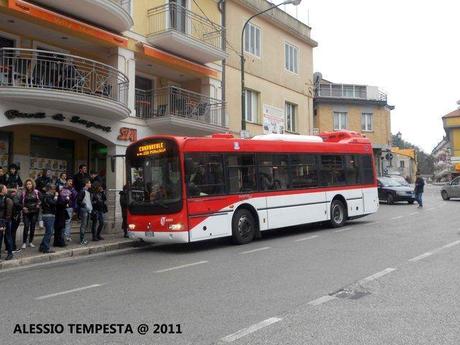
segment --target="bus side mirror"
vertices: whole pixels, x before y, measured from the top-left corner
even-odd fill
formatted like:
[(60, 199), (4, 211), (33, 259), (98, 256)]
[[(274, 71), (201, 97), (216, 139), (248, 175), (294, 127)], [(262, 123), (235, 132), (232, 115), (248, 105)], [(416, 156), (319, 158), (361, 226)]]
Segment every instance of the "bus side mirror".
[(124, 155), (112, 155), (111, 157), (110, 155), (111, 171), (113, 173), (115, 173), (115, 168), (116, 158), (123, 158), (126, 156)]

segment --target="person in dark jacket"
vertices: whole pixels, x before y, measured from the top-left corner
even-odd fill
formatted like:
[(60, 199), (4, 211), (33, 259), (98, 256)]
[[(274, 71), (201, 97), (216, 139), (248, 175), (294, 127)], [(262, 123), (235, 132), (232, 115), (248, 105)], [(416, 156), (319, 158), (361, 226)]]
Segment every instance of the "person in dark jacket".
[(64, 188), (67, 182), (67, 174), (64, 172), (60, 174), (58, 179), (57, 180), (55, 184), (56, 184), (56, 188), (58, 192), (63, 188)]
[(51, 179), (49, 176), (50, 173), (49, 170), (45, 169), (44, 168), (40, 176), (35, 180), (36, 188), (40, 193), (45, 193), (46, 187), (47, 185), (51, 184)]
[(6, 176), (6, 184), (7, 188), (14, 188), (20, 187), (24, 186), (18, 172), (18, 166), (14, 163), (9, 165), (8, 169), (8, 173)]
[(128, 187), (126, 184), (123, 188), (123, 190), (119, 192), (120, 200), (120, 205), (122, 212), (122, 227), (124, 234), (124, 238), (129, 238), (128, 233), (127, 215), (128, 211)]
[(89, 179), (84, 179), (84, 188), (78, 193), (77, 198), (77, 205), (81, 222), (80, 225), (80, 245), (87, 245), (88, 243), (85, 237), (85, 233), (88, 225), (88, 221), (92, 211), (91, 193), (90, 191), (91, 187), (91, 183)]
[(11, 220), (13, 209), (13, 202), (7, 195), (7, 190), (6, 185), (0, 184), (0, 257), (1, 255), (1, 247), (3, 240), (4, 235), (6, 239), (6, 243), (7, 255), (6, 260), (9, 260), (13, 259), (13, 254), (11, 232)]
[(23, 235), (23, 242), (22, 249), (24, 249), (28, 246), (34, 248), (35, 246), (32, 242), (34, 237), (35, 229), (40, 209), (40, 194), (35, 187), (35, 182), (31, 179), (27, 179), (25, 182), (25, 186), (24, 190), (22, 194), (22, 200), (24, 228)]
[(57, 200), (55, 217), (54, 228), (54, 247), (65, 247), (66, 245), (64, 237), (64, 231), (66, 222), (69, 217), (67, 210), (69, 206), (70, 202), (70, 196), (66, 193), (61, 190), (58, 196)]
[(0, 167), (0, 184), (6, 185), (6, 175), (4, 170), (3, 167)]
[(56, 186), (48, 184), (45, 188), (45, 192), (42, 196), (41, 200), (42, 216), (43, 221), (45, 230), (45, 233), (39, 248), (39, 251), (45, 253), (53, 253), (54, 251), (50, 249), (50, 244), (51, 238), (53, 234), (54, 222), (55, 224), (56, 207), (58, 199), (59, 194), (56, 190)]
[(67, 178), (65, 186), (61, 189), (60, 188), (60, 193), (62, 193), (66, 198), (67, 196), (70, 198), (69, 203), (69, 205), (67, 209), (68, 217), (65, 227), (64, 232), (64, 236), (67, 242), (71, 242), (71, 225), (74, 209), (76, 209), (76, 205), (77, 193), (74, 187), (73, 186), (73, 179), (71, 178)]
[(9, 196), (13, 203), (13, 210), (11, 222), (11, 230), (12, 244), (12, 248), (13, 252), (20, 252), (22, 248), (17, 248), (16, 243), (16, 238), (17, 230), (21, 222), (22, 206), (22, 200), (21, 196), (22, 192), (15, 188), (9, 189)]
[(92, 213), (92, 240), (95, 241), (103, 240), (101, 234), (104, 224), (104, 215), (107, 211), (106, 200), (106, 196), (104, 191), (100, 182), (95, 182), (92, 188), (91, 198), (93, 210)]
[(419, 172), (417, 172), (416, 175), (415, 187), (414, 191), (415, 195), (415, 198), (419, 206), (418, 207), (418, 208), (422, 208), (423, 206), (423, 202), (422, 197), (424, 192), (424, 188), (425, 182), (423, 178), (421, 176)]
[(87, 172), (87, 166), (83, 164), (79, 166), (79, 172), (74, 175), (73, 178), (74, 186), (77, 192), (80, 192), (85, 186), (85, 180), (90, 178), (89, 174)]

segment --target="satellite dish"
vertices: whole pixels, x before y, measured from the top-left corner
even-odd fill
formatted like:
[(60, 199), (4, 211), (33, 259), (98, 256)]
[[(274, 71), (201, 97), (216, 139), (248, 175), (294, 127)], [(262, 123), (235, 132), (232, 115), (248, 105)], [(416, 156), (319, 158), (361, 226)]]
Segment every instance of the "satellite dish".
[(313, 81), (315, 85), (319, 84), (322, 79), (322, 74), (319, 72), (315, 72), (313, 75)]

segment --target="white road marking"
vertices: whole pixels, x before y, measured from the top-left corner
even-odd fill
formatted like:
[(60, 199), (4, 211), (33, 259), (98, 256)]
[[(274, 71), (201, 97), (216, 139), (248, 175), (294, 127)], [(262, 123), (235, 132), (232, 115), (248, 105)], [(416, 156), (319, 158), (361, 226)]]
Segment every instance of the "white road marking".
[(326, 295), (316, 299), (309, 302), (308, 303), (309, 305), (316, 306), (327, 302), (331, 300), (337, 299), (337, 297), (328, 295)]
[(241, 252), (238, 254), (248, 254), (264, 250), (271, 249), (271, 247), (261, 247), (263, 248), (259, 248), (247, 251)]
[(349, 227), (345, 228), (333, 231), (336, 233), (347, 231), (351, 230), (352, 228), (353, 227)]
[(409, 214), (411, 216), (419, 214), (419, 212), (413, 212)]
[(315, 235), (307, 237), (306, 237), (295, 240), (295, 242), (297, 242), (313, 239), (319, 237), (319, 235)]
[(425, 253), (410, 259), (407, 261), (414, 262), (415, 262), (427, 257), (433, 255), (433, 252), (427, 252)]
[(456, 245), (460, 244), (460, 240), (456, 240), (458, 241), (455, 241), (441, 247), (441, 249), (444, 249), (452, 247)]
[(365, 283), (370, 281), (375, 280), (396, 270), (395, 268), (386, 268), (385, 270), (378, 272), (359, 281), (359, 283)]
[(155, 273), (161, 273), (170, 271), (180, 269), (189, 267), (206, 263), (208, 263), (208, 261), (200, 261), (198, 262), (187, 264), (182, 265), (169, 268), (155, 271)]
[(399, 216), (391, 218), (391, 220), (395, 220), (403, 218), (403, 216)]
[(436, 209), (436, 207), (430, 207), (432, 208), (428, 208), (427, 211), (432, 211)]
[(268, 319), (267, 319), (256, 324), (252, 325), (247, 328), (242, 329), (221, 339), (221, 341), (226, 342), (232, 342), (241, 338), (247, 335), (255, 332), (261, 329), (278, 322), (282, 320), (281, 318), (273, 317)]
[(102, 286), (103, 284), (93, 284), (93, 285), (77, 288), (69, 290), (51, 294), (38, 297), (34, 298), (37, 300), (42, 300), (58, 296), (72, 293), (85, 290)]

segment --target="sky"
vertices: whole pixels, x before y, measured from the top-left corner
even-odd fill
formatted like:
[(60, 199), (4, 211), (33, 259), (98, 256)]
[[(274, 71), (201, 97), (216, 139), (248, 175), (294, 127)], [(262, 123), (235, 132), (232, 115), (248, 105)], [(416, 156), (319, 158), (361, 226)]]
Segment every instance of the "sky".
[(318, 47), (314, 49), (314, 71), (320, 71), (324, 78), (333, 82), (372, 85), (378, 86), (388, 94), (388, 104), (396, 106), (392, 113), (392, 133), (402, 132), (402, 138), (420, 147), (429, 154), (445, 134), (440, 117), (458, 108), (457, 102), (460, 98), (460, 0), (441, 0), (437, 1), (419, 0), (388, 0), (384, 1), (370, 0), (304, 0), (296, 9), (292, 4), (281, 7), (291, 14), (312, 27), (311, 37), (318, 42)]

